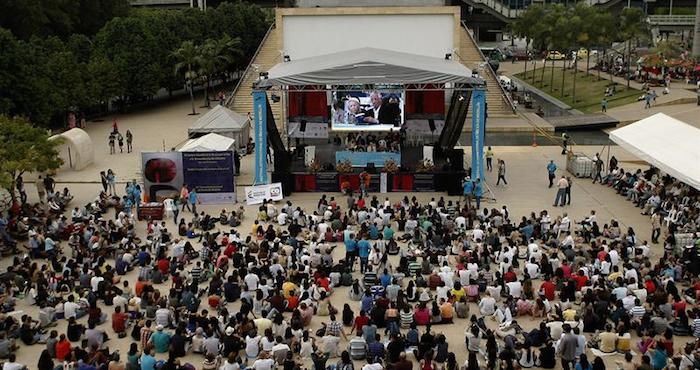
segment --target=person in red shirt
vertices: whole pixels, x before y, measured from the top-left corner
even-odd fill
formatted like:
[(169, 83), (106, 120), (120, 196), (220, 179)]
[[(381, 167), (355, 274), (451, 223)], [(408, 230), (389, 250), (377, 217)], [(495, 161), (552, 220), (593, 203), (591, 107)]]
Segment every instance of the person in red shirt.
[(121, 312), (121, 307), (117, 306), (114, 310), (114, 312), (112, 315), (112, 327), (115, 332), (120, 338), (126, 336), (126, 330), (128, 323), (128, 314)]
[(364, 198), (360, 197), (357, 202), (356, 204), (358, 209), (362, 209), (365, 208), (366, 204)]
[(296, 296), (294, 291), (293, 290), (289, 292), (289, 297), (287, 297), (287, 311), (294, 311), (297, 307), (299, 303), (299, 297)]
[(63, 361), (71, 352), (71, 342), (67, 339), (65, 334), (61, 334), (58, 341), (55, 346), (56, 357), (59, 361)]
[(555, 296), (555, 291), (556, 287), (554, 283), (551, 280), (549, 276), (547, 276), (541, 286), (541, 289), (544, 294), (545, 297), (550, 301), (554, 300)]
[(561, 265), (560, 267), (563, 273), (563, 278), (565, 279), (569, 279), (571, 276), (571, 268), (566, 260), (564, 260)]
[(647, 277), (644, 284), (648, 295), (652, 295), (655, 293), (656, 289), (656, 285), (653, 280), (649, 277)]
[(139, 277), (138, 277), (137, 281), (134, 287), (135, 294), (140, 297), (145, 287), (150, 284), (148, 281), (143, 280), (143, 278)]
[(228, 244), (228, 245), (224, 251), (224, 253), (223, 253), (226, 257), (231, 258), (231, 256), (235, 253), (237, 249), (235, 245), (231, 243), (232, 244)]
[(504, 274), (503, 278), (505, 283), (517, 281), (517, 276), (513, 270), (512, 267), (509, 267), (507, 272)]
[(588, 277), (584, 275), (584, 271), (583, 270), (579, 270), (577, 275), (573, 278), (576, 282), (576, 290), (579, 291), (586, 285), (588, 281)]
[(362, 328), (369, 323), (369, 318), (366, 314), (364, 310), (361, 310), (358, 316), (355, 318), (353, 328), (356, 332), (358, 336), (362, 336)]
[(157, 262), (157, 267), (164, 276), (168, 276), (169, 272), (169, 263), (170, 263), (168, 259), (164, 257)]

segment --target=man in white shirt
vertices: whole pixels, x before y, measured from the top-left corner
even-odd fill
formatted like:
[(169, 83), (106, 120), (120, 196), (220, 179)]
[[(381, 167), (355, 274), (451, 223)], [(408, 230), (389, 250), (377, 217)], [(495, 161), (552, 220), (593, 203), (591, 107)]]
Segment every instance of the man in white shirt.
[(245, 274), (244, 280), (248, 288), (248, 291), (254, 291), (258, 289), (258, 285), (260, 280), (258, 276), (251, 271), (246, 275)]
[(73, 295), (69, 295), (67, 302), (64, 303), (64, 315), (65, 319), (69, 319), (69, 318), (73, 317), (77, 319), (85, 315), (87, 313), (80, 309), (80, 305), (74, 302), (74, 298), (75, 299)]
[(104, 278), (98, 274), (92, 277), (90, 282), (92, 291), (96, 293), (99, 289), (99, 284), (104, 281)]
[(522, 286), (521, 282), (516, 280), (512, 282), (506, 283), (506, 285), (508, 289), (508, 293), (514, 298), (520, 298), (522, 291)]
[(288, 219), (288, 215), (284, 209), (283, 209), (277, 217), (277, 221), (280, 226), (286, 225), (287, 219)]
[(540, 270), (539, 266), (536, 262), (536, 260), (534, 257), (530, 257), (530, 262), (525, 265), (525, 269), (526, 269), (530, 278), (531, 279), (535, 279), (539, 278), (539, 274)]
[(481, 299), (478, 306), (479, 306), (480, 311), (481, 315), (486, 316), (494, 315), (496, 303), (495, 297), (494, 299), (488, 291), (487, 291), (486, 295)]

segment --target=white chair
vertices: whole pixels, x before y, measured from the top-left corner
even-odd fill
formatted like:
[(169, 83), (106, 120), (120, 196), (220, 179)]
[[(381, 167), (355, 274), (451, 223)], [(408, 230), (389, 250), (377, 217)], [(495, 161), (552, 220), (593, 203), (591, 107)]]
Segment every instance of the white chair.
[(679, 212), (674, 208), (670, 210), (668, 214), (664, 219), (663, 221), (666, 226), (668, 226), (672, 220), (673, 221), (675, 219), (676, 215)]

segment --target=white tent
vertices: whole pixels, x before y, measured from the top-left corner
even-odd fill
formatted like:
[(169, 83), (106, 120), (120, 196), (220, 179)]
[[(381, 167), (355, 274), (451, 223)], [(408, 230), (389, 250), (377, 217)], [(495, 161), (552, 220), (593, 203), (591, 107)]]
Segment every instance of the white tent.
[(473, 77), (471, 70), (455, 60), (431, 57), (375, 48), (367, 47), (280, 63), (269, 69), (267, 78), (259, 81), (258, 86), (262, 87), (280, 85), (329, 85), (382, 84), (456, 83), (462, 83), (479, 85), (484, 83), (482, 79)]
[(199, 118), (188, 130), (189, 137), (196, 137), (210, 133), (216, 133), (220, 135), (235, 139), (240, 148), (244, 148), (248, 141), (250, 130), (250, 120), (245, 116), (220, 105), (217, 105)]
[(61, 169), (67, 169), (79, 171), (93, 163), (94, 159), (94, 149), (92, 141), (89, 135), (83, 130), (79, 128), (74, 128), (57, 135), (51, 136), (49, 140), (61, 139), (63, 141), (58, 148), (59, 156), (63, 161)]
[(215, 151), (230, 151), (235, 149), (235, 141), (234, 139), (213, 133), (210, 133), (198, 138), (189, 140), (178, 150), (181, 152), (192, 152)]
[(658, 113), (652, 116), (615, 130), (610, 133), (610, 139), (626, 150), (643, 160), (695, 188), (700, 189), (700, 136), (700, 129), (692, 126), (662, 113)]

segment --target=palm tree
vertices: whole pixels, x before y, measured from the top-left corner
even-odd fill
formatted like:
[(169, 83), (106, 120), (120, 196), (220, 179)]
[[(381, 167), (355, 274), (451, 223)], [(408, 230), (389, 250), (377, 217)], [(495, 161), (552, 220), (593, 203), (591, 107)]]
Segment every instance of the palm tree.
[(201, 64), (200, 47), (195, 45), (193, 41), (184, 41), (179, 48), (172, 52), (171, 54), (178, 62), (175, 64), (174, 71), (177, 76), (184, 72), (184, 77), (187, 88), (188, 88), (191, 101), (192, 111), (191, 115), (196, 115), (194, 100), (193, 87), (195, 82), (198, 77), (197, 68)]
[(630, 84), (629, 74), (631, 71), (631, 62), (630, 64), (632, 40), (635, 39), (646, 30), (645, 16), (641, 9), (635, 8), (624, 8), (621, 14), (620, 27), (622, 39), (627, 41), (626, 53), (627, 69), (627, 87), (629, 90)]
[(206, 81), (205, 94), (205, 106), (210, 107), (209, 91), (211, 86), (211, 80), (220, 74), (225, 76), (227, 67), (231, 66), (235, 57), (242, 54), (240, 47), (241, 43), (240, 38), (232, 38), (227, 35), (220, 39), (207, 39), (201, 49), (200, 57), (201, 59), (201, 74)]

